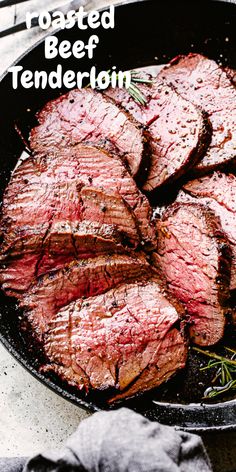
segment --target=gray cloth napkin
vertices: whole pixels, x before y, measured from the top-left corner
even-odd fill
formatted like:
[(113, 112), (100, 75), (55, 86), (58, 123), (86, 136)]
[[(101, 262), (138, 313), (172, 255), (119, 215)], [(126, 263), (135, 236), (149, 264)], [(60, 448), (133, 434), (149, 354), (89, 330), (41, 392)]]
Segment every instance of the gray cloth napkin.
[(27, 459), (28, 458), (0, 458), (0, 471), (3, 472), (22, 472)]
[(164, 426), (156, 422), (152, 422), (140, 415), (124, 407), (119, 410), (108, 412), (99, 412), (82, 422), (75, 433), (70, 437), (63, 448), (58, 451), (49, 451), (27, 460), (23, 468), (10, 468), (6, 463), (6, 469), (0, 461), (0, 472), (137, 472), (212, 472), (211, 466), (202, 442), (201, 438), (195, 435), (177, 430), (173, 427)]

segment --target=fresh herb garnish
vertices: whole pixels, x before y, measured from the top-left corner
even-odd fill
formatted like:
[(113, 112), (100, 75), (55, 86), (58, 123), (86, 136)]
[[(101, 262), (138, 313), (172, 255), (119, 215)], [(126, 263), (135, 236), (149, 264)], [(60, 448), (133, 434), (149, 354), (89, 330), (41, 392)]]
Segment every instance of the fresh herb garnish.
[[(150, 79), (148, 79), (140, 77), (138, 71), (131, 71), (131, 84), (129, 88), (127, 90), (130, 95), (134, 100), (137, 104), (145, 106), (147, 104), (147, 100), (146, 98), (141, 91), (137, 84), (151, 84), (154, 82)], [(107, 73), (111, 75), (111, 73), (114, 74), (114, 71), (108, 70)], [(85, 88), (87, 88), (91, 86), (90, 82)], [(118, 78), (118, 74), (116, 74), (117, 79)]]
[(191, 348), (199, 353), (211, 358), (211, 359), (206, 366), (201, 368), (200, 371), (204, 371), (212, 369), (216, 370), (215, 376), (212, 381), (212, 385), (205, 390), (203, 398), (206, 399), (212, 398), (223, 394), (229, 391), (236, 389), (236, 351), (229, 347), (225, 347), (225, 350), (229, 352), (232, 355), (229, 357), (221, 356), (213, 352), (195, 347)]
[(143, 95), (137, 84), (151, 84), (152, 80), (139, 77), (139, 75), (137, 71), (131, 71), (131, 84), (129, 88), (128, 87), (128, 92), (131, 96), (138, 104), (142, 105), (146, 105), (147, 101), (146, 97)]
[(130, 95), (134, 100), (136, 102), (141, 105), (145, 106), (147, 102), (146, 97), (145, 97), (137, 86), (131, 82), (131, 84), (129, 88), (127, 90)]

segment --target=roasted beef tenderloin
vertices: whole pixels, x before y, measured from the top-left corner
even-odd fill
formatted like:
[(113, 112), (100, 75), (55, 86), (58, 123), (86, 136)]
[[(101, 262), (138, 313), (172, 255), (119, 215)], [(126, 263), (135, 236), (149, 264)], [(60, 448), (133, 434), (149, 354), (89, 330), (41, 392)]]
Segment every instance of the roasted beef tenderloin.
[(231, 252), (228, 239), (223, 232), (219, 219), (213, 211), (200, 204), (182, 203), (173, 203), (166, 211), (157, 225), (159, 232), (157, 260), (167, 281), (168, 288), (173, 295), (184, 304), (190, 326), (190, 335), (193, 342), (203, 346), (213, 345), (219, 341), (223, 336), (225, 324), (225, 314), (227, 310), (227, 304), (229, 293), (231, 257)]

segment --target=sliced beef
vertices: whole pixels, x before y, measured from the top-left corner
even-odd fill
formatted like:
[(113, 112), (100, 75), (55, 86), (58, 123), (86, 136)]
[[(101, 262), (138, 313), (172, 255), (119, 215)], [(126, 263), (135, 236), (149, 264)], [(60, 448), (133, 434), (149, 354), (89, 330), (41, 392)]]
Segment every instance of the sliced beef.
[(81, 143), (96, 145), (121, 158), (127, 164), (132, 176), (137, 176), (144, 154), (144, 139), (142, 131), (136, 124), (128, 114), (121, 110), (112, 102), (97, 92), (87, 88), (80, 90), (73, 90), (66, 94), (52, 101), (48, 102), (38, 114), (39, 125), (31, 131), (30, 143), (33, 151), (47, 154), (52, 151), (58, 152), (61, 149)]
[(152, 80), (150, 85), (138, 83), (138, 86), (147, 103), (144, 105), (138, 104), (130, 95), (126, 89), (108, 89), (107, 94), (118, 104), (127, 110), (138, 121), (148, 130), (149, 134), (150, 158), (150, 167), (147, 178), (143, 186), (143, 190), (149, 192), (161, 188), (166, 185), (171, 183), (180, 177), (199, 160), (205, 151), (210, 141), (210, 136), (211, 132), (206, 115), (201, 109), (179, 95), (173, 87), (165, 84), (161, 81), (142, 72), (141, 78)]
[(42, 238), (40, 234), (41, 227), (35, 229), (35, 233), (30, 235), (28, 234), (25, 238), (19, 237), (5, 253), (1, 258), (0, 276), (2, 283), (2, 287), (8, 296), (15, 296), (20, 300), (25, 291), (29, 288), (32, 281), (38, 277), (51, 271), (55, 271), (76, 259), (83, 260), (101, 255), (128, 253), (129, 251), (124, 249), (121, 239), (114, 228), (109, 225), (92, 224), (87, 221), (79, 223), (60, 222), (51, 227), (47, 235)]
[(211, 144), (203, 159), (199, 163), (196, 167), (196, 172), (201, 173), (206, 173), (232, 161), (235, 162), (236, 152), (236, 90), (227, 74), (216, 62), (198, 54), (190, 54), (187, 56), (179, 56), (172, 61), (169, 66), (163, 69), (159, 74), (159, 78), (168, 82), (174, 85), (183, 97), (204, 108), (207, 112), (212, 125), (213, 132)]
[(5, 193), (2, 211), (1, 230), (4, 237), (1, 253), (0, 279), (4, 289), (10, 296), (26, 290), (34, 278), (52, 269), (57, 269), (74, 258), (86, 258), (100, 253), (121, 252), (131, 248), (135, 249), (139, 246), (148, 250), (155, 246), (155, 231), (151, 221), (151, 209), (147, 200), (141, 193), (119, 159), (112, 158), (106, 152), (90, 147), (79, 145), (61, 152), (57, 155), (51, 154), (46, 157), (28, 158), (16, 169)]
[(229, 240), (232, 252), (231, 281), (230, 286), (231, 290), (236, 289), (236, 177), (233, 175), (228, 175), (218, 172), (212, 173), (212, 175), (193, 180), (184, 186), (184, 190), (187, 194), (183, 192), (179, 193), (178, 200), (181, 201), (186, 200), (203, 204), (212, 209), (220, 219), (222, 227)]
[(26, 292), (20, 304), (25, 310), (33, 328), (39, 337), (47, 328), (48, 324), (60, 308), (74, 300), (81, 297), (88, 297), (102, 293), (119, 284), (131, 280), (137, 280), (144, 275), (151, 274), (152, 270), (144, 257), (140, 256), (113, 255), (109, 256), (106, 255), (86, 260), (74, 261), (60, 269), (40, 277)]
[(222, 231), (219, 219), (213, 211), (199, 204), (181, 203), (176, 203), (169, 207), (157, 224), (159, 232), (158, 253), (158, 261), (167, 281), (168, 287), (172, 294), (185, 305), (189, 317), (191, 338), (198, 345), (212, 345), (219, 341), (224, 334), (226, 303), (229, 293), (231, 253), (228, 240)]
[(112, 387), (118, 389), (122, 392), (116, 399), (130, 396), (158, 386), (165, 381), (174, 373), (185, 365), (186, 357), (186, 348), (183, 337), (176, 327), (178, 316), (176, 309), (170, 302), (154, 279), (147, 281), (143, 281), (133, 284), (126, 283), (101, 295), (89, 298), (85, 300), (80, 299), (63, 308), (51, 322), (45, 338), (45, 350), (50, 363), (45, 370), (52, 370), (69, 383), (80, 389), (91, 389), (104, 390)]
[(159, 344), (158, 349), (154, 355), (153, 360), (143, 371), (134, 383), (129, 385), (125, 391), (117, 394), (110, 400), (109, 404), (135, 395), (135, 394), (144, 392), (159, 386), (167, 381), (180, 369), (184, 368), (187, 358), (187, 353), (184, 345), (183, 336), (178, 329), (172, 328), (167, 332), (165, 336)]

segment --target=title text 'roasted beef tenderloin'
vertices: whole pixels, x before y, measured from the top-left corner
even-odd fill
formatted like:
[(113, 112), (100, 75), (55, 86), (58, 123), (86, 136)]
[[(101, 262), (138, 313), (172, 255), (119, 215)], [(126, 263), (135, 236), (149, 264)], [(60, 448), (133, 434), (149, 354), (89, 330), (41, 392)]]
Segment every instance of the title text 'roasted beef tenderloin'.
[(161, 188), (165, 185), (171, 183), (180, 177), (197, 162), (206, 150), (210, 141), (211, 129), (206, 114), (202, 110), (191, 103), (178, 94), (174, 88), (153, 77), (149, 76), (144, 72), (139, 74), (140, 77), (147, 78), (152, 80), (152, 84), (138, 84), (139, 89), (147, 101), (146, 105), (141, 105), (134, 101), (126, 89), (108, 89), (107, 94), (114, 99), (117, 104), (121, 105), (133, 115), (135, 119), (141, 123), (149, 131), (150, 164), (147, 179), (143, 186), (143, 190), (150, 191)]
[(21, 306), (25, 309), (28, 318), (32, 326), (39, 337), (47, 328), (48, 324), (60, 308), (81, 297), (88, 297), (100, 294), (115, 286), (130, 280), (138, 280), (140, 276), (151, 274), (152, 270), (144, 257), (140, 256), (113, 255), (111, 256), (101, 256), (83, 261), (74, 261), (60, 269), (40, 277), (26, 292), (21, 302)]
[(186, 359), (186, 348), (184, 340), (179, 330), (175, 327), (178, 320), (178, 314), (176, 310), (154, 280), (146, 282), (140, 281), (134, 284), (124, 284), (101, 295), (84, 300), (80, 299), (63, 308), (51, 322), (45, 340), (45, 350), (50, 363), (45, 370), (53, 370), (69, 383), (81, 389), (94, 389), (103, 390), (113, 387), (118, 389), (122, 392), (114, 399), (124, 398), (157, 386), (165, 381), (180, 368), (184, 367)]
[(47, 153), (51, 151), (58, 151), (63, 148), (81, 143), (95, 145), (106, 150), (110, 153), (120, 157), (128, 166), (130, 172), (133, 177), (137, 175), (145, 153), (144, 139), (142, 131), (133, 120), (132, 116), (121, 110), (111, 101), (97, 92), (87, 88), (79, 90), (73, 90), (66, 94), (54, 100), (47, 103), (37, 116), (40, 125), (36, 127), (31, 131), (30, 145), (34, 152)]
[(193, 180), (184, 186), (184, 192), (180, 192), (178, 196), (178, 201), (187, 201), (198, 202), (211, 208), (220, 219), (223, 230), (227, 236), (231, 246), (232, 254), (231, 279), (230, 288), (232, 290), (236, 289), (236, 177), (233, 175), (227, 175), (220, 172), (214, 172), (212, 175)]
[(25, 160), (15, 171), (5, 193), (2, 211), (1, 230), (4, 238), (1, 251), (0, 281), (7, 294), (20, 296), (20, 292), (26, 290), (34, 278), (51, 270), (56, 270), (74, 258), (80, 259), (104, 253), (121, 252), (131, 248), (136, 249), (139, 245), (142, 249), (155, 247), (155, 231), (151, 221), (151, 209), (146, 197), (141, 194), (120, 160), (111, 157), (107, 153), (92, 147), (80, 145), (61, 151), (59, 155), (50, 154), (46, 157), (36, 157)]
[(213, 131), (212, 136), (212, 141), (206, 154), (196, 167), (196, 171), (200, 173), (205, 173), (215, 169), (217, 167), (235, 160), (236, 156), (236, 90), (227, 74), (216, 62), (198, 54), (190, 54), (187, 56), (180, 56), (176, 58), (165, 68), (159, 73), (159, 78), (164, 80), (174, 85), (182, 96), (205, 109), (209, 116)]
[(214, 212), (199, 204), (181, 203), (175, 203), (167, 209), (162, 218), (157, 224), (159, 230), (158, 255), (158, 261), (167, 281), (168, 289), (185, 305), (190, 323), (190, 334), (193, 341), (200, 345), (212, 345), (220, 340), (224, 333), (226, 304), (229, 293), (231, 254), (228, 240), (222, 231), (219, 219)]

